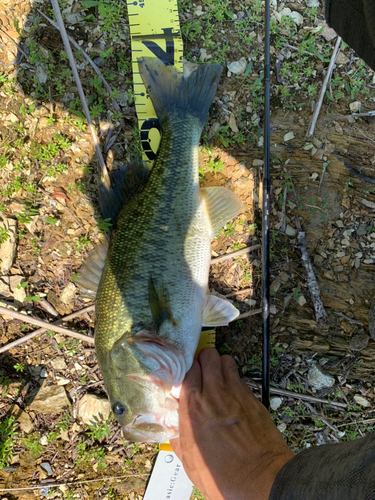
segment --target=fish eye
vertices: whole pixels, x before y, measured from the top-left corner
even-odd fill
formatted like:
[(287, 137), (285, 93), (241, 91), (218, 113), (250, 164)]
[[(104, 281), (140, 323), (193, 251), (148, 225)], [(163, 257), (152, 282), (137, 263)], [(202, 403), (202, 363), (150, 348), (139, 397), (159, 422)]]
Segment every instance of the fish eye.
[(124, 405), (121, 403), (117, 403), (114, 407), (113, 412), (115, 413), (113, 414), (122, 415), (124, 412), (125, 414), (126, 409)]

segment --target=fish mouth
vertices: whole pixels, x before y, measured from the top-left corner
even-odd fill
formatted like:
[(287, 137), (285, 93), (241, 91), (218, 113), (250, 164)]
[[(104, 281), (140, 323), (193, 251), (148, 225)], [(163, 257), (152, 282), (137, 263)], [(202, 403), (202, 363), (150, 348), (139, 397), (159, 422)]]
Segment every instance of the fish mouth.
[(123, 427), (124, 437), (129, 441), (134, 441), (163, 443), (178, 436), (178, 429), (173, 426), (169, 426), (164, 422), (159, 422), (157, 417), (149, 414), (137, 416), (131, 424)]

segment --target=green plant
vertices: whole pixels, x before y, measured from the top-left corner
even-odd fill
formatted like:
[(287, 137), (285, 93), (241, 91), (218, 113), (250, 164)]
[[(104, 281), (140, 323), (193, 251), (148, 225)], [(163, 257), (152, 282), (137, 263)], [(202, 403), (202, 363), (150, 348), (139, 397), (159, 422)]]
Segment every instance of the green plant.
[(15, 444), (15, 439), (18, 434), (15, 427), (15, 418), (12, 416), (8, 416), (3, 419), (0, 423), (0, 470), (7, 466), (9, 466), (13, 455), (13, 448)]
[(14, 369), (17, 371), (22, 372), (24, 371), (25, 365), (21, 362), (19, 362), (14, 365)]
[(110, 224), (111, 218), (101, 219), (103, 218), (98, 218), (97, 220), (96, 218), (98, 228), (100, 232), (104, 233), (108, 233), (110, 228), (112, 226), (111, 222)]
[(103, 415), (99, 413), (100, 420), (96, 415), (93, 416), (94, 424), (90, 424), (86, 431), (87, 435), (93, 440), (96, 440), (100, 442), (109, 437), (110, 433), (110, 426), (109, 428), (110, 418), (105, 422)]
[(31, 435), (26, 438), (23, 439), (23, 443), (26, 448), (31, 451), (32, 451), (33, 455), (39, 454), (42, 450), (42, 446), (39, 441), (38, 437), (33, 435)]
[(3, 242), (7, 241), (10, 236), (10, 232), (9, 229), (2, 227), (0, 227), (0, 244), (5, 243)]

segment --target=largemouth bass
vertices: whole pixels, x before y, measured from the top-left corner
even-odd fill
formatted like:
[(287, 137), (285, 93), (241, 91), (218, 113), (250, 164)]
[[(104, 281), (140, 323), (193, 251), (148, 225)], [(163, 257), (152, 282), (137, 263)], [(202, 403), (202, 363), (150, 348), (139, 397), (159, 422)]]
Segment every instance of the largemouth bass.
[(127, 439), (135, 441), (163, 442), (178, 435), (178, 391), (187, 371), (191, 367), (202, 327), (224, 325), (238, 316), (238, 310), (228, 302), (207, 294), (211, 249), (211, 242), (218, 230), (239, 213), (242, 205), (238, 197), (228, 189), (217, 187), (199, 189), (198, 142), (223, 69), (217, 64), (201, 65), (187, 77), (156, 59), (139, 59), (140, 74), (154, 106), (162, 131), (161, 143), (154, 165), (148, 177), (144, 168), (134, 166), (112, 172), (112, 188), (101, 187), (99, 195), (103, 214), (116, 220), (110, 238), (108, 252), (103, 243), (90, 256), (77, 281), (96, 299), (95, 345), (97, 357), (114, 414), (122, 426)]

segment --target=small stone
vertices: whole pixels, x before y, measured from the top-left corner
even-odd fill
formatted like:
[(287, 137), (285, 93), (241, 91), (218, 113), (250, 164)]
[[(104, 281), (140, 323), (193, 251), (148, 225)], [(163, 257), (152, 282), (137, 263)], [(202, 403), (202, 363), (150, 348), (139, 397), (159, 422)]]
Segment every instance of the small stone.
[(270, 308), (270, 314), (274, 315), (278, 313), (277, 312), (276, 305), (271, 305)]
[(74, 298), (76, 290), (76, 288), (74, 284), (70, 282), (64, 289), (61, 294), (60, 296), (60, 300), (66, 305), (68, 305)]
[(359, 101), (355, 101), (351, 103), (350, 102), (349, 106), (351, 113), (360, 113), (361, 109), (361, 102)]
[(303, 16), (299, 13), (295, 11), (291, 11), (289, 8), (285, 8), (281, 10), (279, 14), (281, 16), (289, 17), (298, 25), (302, 25), (304, 20), (303, 21)]
[(364, 334), (358, 334), (360, 335), (356, 335), (351, 339), (350, 344), (350, 349), (353, 351), (360, 351), (366, 348), (368, 344), (370, 338), (368, 335)]
[(294, 139), (295, 136), (294, 135), (293, 131), (289, 132), (284, 135), (284, 142), (286, 142), (290, 140)]
[(70, 380), (69, 379), (65, 379), (60, 377), (56, 377), (57, 383), (57, 385), (62, 386), (66, 385), (70, 383)]
[(321, 6), (320, 5), (320, 4), (319, 0), (306, 0), (306, 6), (312, 8)]
[(286, 423), (282, 422), (282, 423), (277, 426), (277, 427), (280, 432), (284, 432), (285, 431), (287, 427)]
[(40, 84), (43, 84), (47, 82), (48, 76), (47, 72), (41, 64), (37, 64), (36, 71), (35, 71), (37, 79)]
[(10, 121), (12, 123), (17, 123), (19, 120), (17, 116), (13, 113), (9, 113), (5, 118), (4, 120), (6, 121)]
[(243, 56), (239, 61), (235, 61), (231, 63), (228, 64), (228, 70), (232, 73), (237, 74), (239, 75), (244, 73), (247, 67), (247, 61)]
[(52, 360), (51, 359), (51, 364), (54, 369), (57, 370), (64, 370), (68, 367), (67, 366), (63, 357), (58, 357)]
[(21, 283), (25, 281), (24, 277), (20, 275), (12, 275), (9, 279), (10, 290), (11, 290), (13, 298), (14, 298), (15, 302), (17, 301), (21, 303), (25, 300), (26, 296), (25, 288), (21, 286)]
[(314, 363), (308, 372), (307, 377), (309, 384), (318, 390), (334, 385), (335, 380), (332, 376), (324, 374), (317, 366), (315, 363)]
[(203, 62), (212, 58), (212, 55), (208, 54), (206, 49), (202, 48), (201, 50), (200, 48), (200, 60)]
[(305, 305), (307, 301), (306, 300), (304, 296), (303, 295), (299, 295), (298, 300), (297, 298), (297, 302), (301, 307)]
[(362, 406), (367, 407), (371, 406), (371, 404), (368, 400), (363, 397), (359, 395), (354, 395), (354, 399), (356, 402), (358, 404)]
[(40, 466), (46, 471), (48, 475), (52, 475), (53, 473), (51, 466), (49, 462), (43, 462), (39, 464), (41, 465)]
[(230, 117), (229, 124), (230, 129), (235, 133), (238, 133), (239, 131), (238, 127), (237, 126), (234, 114), (232, 113)]
[(367, 230), (367, 228), (368, 224), (364, 223), (361, 223), (356, 231), (356, 232), (358, 236), (364, 236), (366, 234)]
[(58, 413), (71, 407), (71, 404), (63, 387), (56, 385), (47, 386), (44, 382), (41, 388), (33, 391), (25, 398), (30, 401), (29, 409), (44, 414), (51, 414)]
[(286, 227), (285, 232), (288, 236), (295, 236), (297, 234), (297, 230), (288, 224)]
[(29, 415), (24, 411), (16, 404), (14, 404), (12, 409), (11, 414), (16, 420), (20, 425), (21, 430), (27, 434), (29, 434), (33, 429), (33, 424), (31, 420)]
[(339, 65), (345, 65), (349, 63), (349, 58), (346, 56), (341, 52), (340, 51), (336, 59), (336, 64)]
[(40, 440), (40, 444), (43, 446), (47, 446), (48, 444), (48, 439), (47, 435), (43, 435)]
[(107, 398), (102, 398), (92, 394), (87, 394), (79, 401), (78, 412), (78, 416), (85, 424), (89, 424), (95, 422), (93, 418), (95, 416), (99, 419), (101, 418), (99, 414), (101, 414), (104, 419), (108, 419), (110, 412), (110, 404)]
[(270, 400), (270, 406), (273, 411), (275, 411), (280, 407), (283, 402), (283, 399), (279, 397), (272, 397)]
[(41, 377), (39, 378), (47, 378), (48, 376), (48, 372), (44, 369), (46, 368), (42, 368), (42, 369), (39, 376)]
[(197, 16), (202, 16), (204, 13), (202, 9), (202, 7), (203, 6), (199, 5), (198, 4), (197, 9), (194, 14)]
[(264, 162), (264, 160), (260, 159), (254, 159), (252, 163), (252, 165), (256, 167), (259, 166), (263, 166)]

